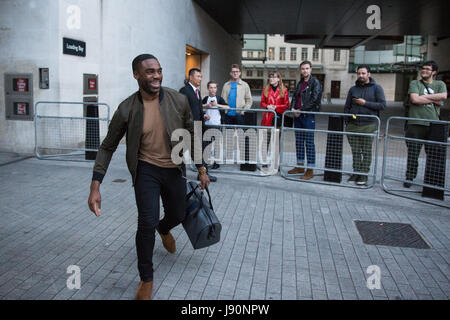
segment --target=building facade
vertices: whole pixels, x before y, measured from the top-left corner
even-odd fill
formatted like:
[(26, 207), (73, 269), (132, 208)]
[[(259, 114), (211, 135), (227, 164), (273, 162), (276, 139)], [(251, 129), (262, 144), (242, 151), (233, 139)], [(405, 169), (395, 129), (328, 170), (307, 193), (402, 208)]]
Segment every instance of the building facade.
[[(299, 67), (301, 62), (307, 60), (312, 62), (313, 75), (321, 81), (324, 88), (324, 97), (330, 94), (332, 98), (344, 98), (350, 87), (349, 84), (352, 77), (348, 74), (349, 56), (349, 51), (338, 49), (316, 49), (314, 45), (309, 45), (293, 44), (284, 42), (284, 36), (279, 34), (273, 35), (267, 35), (266, 52), (247, 50), (244, 48), (242, 55), (243, 63), (243, 73), (242, 77), (250, 84), (253, 91), (260, 91), (267, 83), (268, 73), (275, 70), (280, 72), (287, 87), (292, 91), (294, 90), (296, 85), (301, 78)], [(252, 58), (256, 58), (261, 60), (252, 60)], [(266, 59), (263, 64), (262, 59)]]
[(324, 98), (345, 99), (349, 90), (357, 81), (356, 72), (357, 66), (364, 64), (371, 68), (372, 76), (384, 89), (387, 101), (403, 101), (407, 94), (410, 81), (417, 78), (419, 66), (427, 59), (435, 59), (440, 66), (441, 76), (446, 82), (450, 83), (450, 74), (448, 66), (448, 59), (444, 58), (443, 49), (448, 47), (449, 39), (439, 40), (435, 37), (405, 36), (402, 44), (372, 47), (363, 45), (351, 50), (335, 49), (318, 49), (313, 45), (308, 45), (285, 43), (283, 35), (267, 35), (266, 39), (265, 52), (254, 50), (255, 46), (246, 49), (245, 43), (242, 54), (243, 64), (243, 77), (251, 86), (255, 93), (260, 92), (268, 80), (268, 73), (274, 69), (280, 72), (286, 85), (292, 92), (301, 77), (299, 65), (302, 61), (309, 60), (313, 65), (313, 75), (322, 81)]
[[(39, 101), (69, 101), (82, 102), (85, 97), (84, 79), (89, 75), (97, 81), (91, 83), (98, 101), (110, 105), (112, 115), (119, 103), (138, 89), (136, 81), (133, 77), (131, 65), (133, 58), (142, 53), (151, 53), (160, 60), (164, 75), (163, 85), (177, 90), (182, 87), (187, 67), (199, 67), (203, 73), (202, 95), (207, 94), (206, 84), (211, 78), (222, 84), (229, 79), (230, 64), (240, 61), (242, 48), (240, 38), (229, 34), (193, 1), (168, 0), (164, 1), (130, 0), (126, 1), (110, 0), (1, 0), (0, 5), (0, 69), (3, 73), (0, 77), (0, 151), (24, 153), (33, 153), (35, 137), (33, 116), (35, 103)], [(19, 93), (28, 95), (27, 103), (14, 104), (10, 97), (11, 81), (17, 81)], [(60, 116), (81, 116), (74, 108), (55, 109), (54, 114)]]

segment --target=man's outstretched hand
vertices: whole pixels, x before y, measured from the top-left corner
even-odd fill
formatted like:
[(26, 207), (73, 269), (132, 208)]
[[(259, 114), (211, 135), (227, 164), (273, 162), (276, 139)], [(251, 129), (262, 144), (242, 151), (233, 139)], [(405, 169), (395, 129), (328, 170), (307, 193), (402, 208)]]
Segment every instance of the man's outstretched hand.
[(90, 191), (90, 193), (88, 201), (89, 209), (98, 217), (100, 216), (101, 212), (101, 200), (100, 187), (100, 183), (97, 181), (93, 180), (91, 184)]
[(198, 174), (199, 172), (199, 177), (200, 185), (199, 183), (200, 188), (202, 191), (207, 187), (209, 186), (210, 182), (209, 175), (208, 177), (207, 171), (205, 167), (201, 167), (203, 168), (200, 168)]

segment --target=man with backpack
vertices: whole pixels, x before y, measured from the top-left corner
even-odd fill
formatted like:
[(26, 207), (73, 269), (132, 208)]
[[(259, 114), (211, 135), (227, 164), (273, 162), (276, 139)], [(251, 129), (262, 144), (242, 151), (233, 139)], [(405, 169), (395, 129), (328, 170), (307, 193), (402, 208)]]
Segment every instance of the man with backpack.
[[(447, 90), (444, 81), (432, 80), (438, 71), (438, 65), (433, 61), (427, 61), (422, 66), (420, 74), (421, 80), (413, 80), (410, 84), (408, 93), (409, 97), (408, 110), (408, 118), (439, 120), (440, 113), (440, 109), (447, 97)], [(418, 161), (423, 143), (421, 142), (406, 140), (408, 151), (406, 181), (403, 185), (406, 188), (410, 188), (414, 179), (417, 175), (418, 167)], [(431, 127), (429, 122), (421, 120), (408, 120), (405, 137), (422, 140), (429, 140), (430, 132)], [(424, 149), (428, 157), (430, 154), (430, 146), (426, 144)]]

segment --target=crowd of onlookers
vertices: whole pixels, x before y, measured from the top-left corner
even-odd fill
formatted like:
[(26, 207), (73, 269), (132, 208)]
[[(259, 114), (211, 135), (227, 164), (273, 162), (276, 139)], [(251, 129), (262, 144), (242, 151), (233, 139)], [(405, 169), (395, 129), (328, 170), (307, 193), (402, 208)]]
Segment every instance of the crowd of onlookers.
[[(261, 94), (260, 108), (271, 110), (262, 114), (261, 126), (273, 126), (276, 118), (277, 127), (281, 126), (282, 115), (287, 111), (293, 111), (293, 128), (308, 129), (308, 131), (295, 131), (297, 166), (287, 173), (292, 174), (302, 174), (301, 179), (308, 180), (313, 177), (316, 158), (314, 138), (315, 122), (315, 112), (320, 112), (323, 88), (319, 80), (312, 76), (312, 63), (304, 60), (300, 65), (301, 78), (290, 98), (289, 89), (284, 85), (281, 73), (274, 71), (269, 73), (269, 79)], [(357, 69), (357, 80), (354, 86), (349, 90), (343, 112), (350, 115), (345, 120), (345, 131), (349, 133), (347, 137), (353, 154), (353, 170), (363, 174), (353, 174), (348, 181), (364, 186), (369, 177), (363, 173), (369, 173), (372, 159), (372, 143), (373, 139), (370, 135), (378, 130), (376, 117), (386, 108), (386, 101), (383, 89), (371, 75), (370, 66), (360, 65)], [(232, 124), (243, 125), (245, 109), (251, 109), (253, 101), (249, 85), (240, 78), (241, 72), (239, 65), (233, 64), (230, 73), (231, 79), (224, 84), (221, 95), (217, 95), (218, 83), (212, 80), (207, 84), (208, 96), (201, 99), (199, 89), (201, 82), (201, 72), (198, 68), (190, 70), (186, 86), (179, 91), (190, 97), (191, 108), (196, 109), (191, 99), (193, 95), (198, 101), (198, 117), (194, 116), (194, 120), (204, 121), (205, 126), (215, 126), (223, 124)], [(426, 119), (424, 120), (409, 120), (405, 129), (405, 137), (423, 140), (427, 140), (430, 134), (430, 123), (425, 120), (439, 120), (440, 110), (447, 98), (447, 92), (445, 83), (434, 78), (438, 71), (438, 65), (433, 61), (427, 61), (422, 65), (419, 80), (415, 80), (410, 83), (406, 105), (406, 115), (411, 118)], [(417, 176), (418, 159), (422, 146), (420, 142), (407, 141), (408, 155), (405, 187), (410, 187), (412, 180)], [(364, 133), (369, 135), (357, 135), (350, 133)], [(424, 149), (429, 152), (426, 144)], [(214, 168), (219, 167), (215, 163)]]

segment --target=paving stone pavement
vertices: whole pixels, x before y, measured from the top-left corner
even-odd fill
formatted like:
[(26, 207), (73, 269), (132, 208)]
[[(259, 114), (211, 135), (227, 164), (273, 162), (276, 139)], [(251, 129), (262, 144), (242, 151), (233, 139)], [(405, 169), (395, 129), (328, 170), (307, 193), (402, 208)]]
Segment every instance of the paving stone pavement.
[[(177, 243), (177, 253), (167, 254), (158, 236), (154, 253), (154, 299), (219, 299), (223, 300), (240, 299), (268, 300), (343, 299), (450, 299), (450, 254), (449, 249), (450, 211), (442, 208), (386, 194), (378, 185), (368, 191), (289, 181), (278, 176), (258, 177), (218, 174), (218, 180), (210, 188), (217, 215), (223, 226), (221, 243), (208, 248), (194, 251), (181, 225), (172, 231)], [(96, 218), (88, 209), (87, 203), (93, 163), (42, 161), (32, 158), (0, 166), (0, 299), (89, 299), (124, 300), (133, 299), (139, 282), (135, 244), (137, 213), (131, 179), (125, 164), (124, 147), (120, 145), (102, 185), (102, 217)], [(410, 223), (421, 233), (431, 246), (430, 250), (364, 245), (353, 221), (362, 220)], [(381, 270), (381, 289), (367, 289), (367, 267), (377, 265)], [(81, 271), (81, 289), (67, 289), (67, 280), (72, 274), (66, 270), (71, 265), (79, 266)], [(125, 179), (124, 183), (112, 182), (117, 179)], [(194, 173), (188, 173), (188, 178), (194, 178)]]

